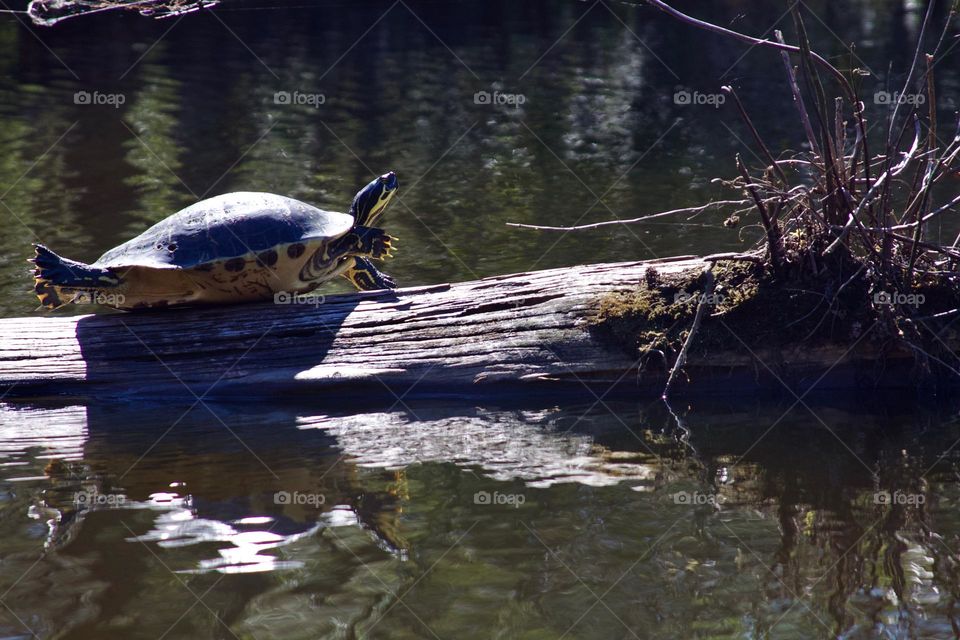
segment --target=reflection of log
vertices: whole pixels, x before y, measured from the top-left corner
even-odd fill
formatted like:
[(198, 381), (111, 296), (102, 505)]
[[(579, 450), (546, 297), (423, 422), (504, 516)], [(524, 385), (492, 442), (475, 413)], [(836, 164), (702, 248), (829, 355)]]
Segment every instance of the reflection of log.
[(418, 406), (408, 413), (395, 411), (362, 413), (349, 416), (301, 416), (297, 418), (298, 429), (320, 430), (333, 438), (352, 464), (368, 468), (403, 469), (413, 464), (452, 463), (465, 468), (473, 468), (494, 479), (504, 481), (522, 479), (530, 486), (542, 488), (558, 483), (573, 482), (601, 487), (627, 482), (637, 490), (648, 490), (653, 478), (667, 475), (666, 471), (656, 466), (652, 447), (640, 439), (628, 440), (627, 444), (642, 451), (610, 451), (597, 444), (598, 434), (587, 435), (573, 430), (583, 417), (613, 424), (607, 428), (623, 433), (623, 422), (602, 414), (606, 409), (599, 409), (599, 419), (588, 404), (573, 418), (559, 409), (506, 411), (502, 409), (462, 408), (454, 411), (443, 405), (436, 408)]
[[(703, 270), (703, 260), (686, 257), (660, 261), (591, 265), (503, 276), (455, 284), (400, 290), (396, 292), (329, 296), (324, 304), (254, 305), (76, 317), (19, 318), (0, 320), (0, 391), (14, 396), (65, 395), (184, 396), (263, 398), (281, 394), (326, 392), (326, 398), (340, 398), (347, 392), (362, 396), (399, 394), (428, 395), (449, 392), (468, 394), (585, 391), (586, 383), (605, 393), (614, 382), (633, 393), (661, 393), (664, 373), (638, 375), (636, 360), (627, 350), (606, 344), (585, 325), (604, 293), (637, 287), (651, 266), (661, 274)], [(873, 366), (860, 366), (844, 345), (814, 349), (799, 345), (789, 352), (748, 351), (732, 339), (729, 353), (712, 353), (709, 359), (692, 357), (686, 367), (690, 380), (678, 383), (675, 393), (728, 388), (734, 382), (747, 389), (780, 388), (780, 383), (757, 358), (772, 367), (778, 376), (805, 388), (827, 370), (831, 373), (820, 385), (849, 386), (865, 377), (874, 382)], [(894, 383), (910, 384), (908, 376), (890, 377)]]

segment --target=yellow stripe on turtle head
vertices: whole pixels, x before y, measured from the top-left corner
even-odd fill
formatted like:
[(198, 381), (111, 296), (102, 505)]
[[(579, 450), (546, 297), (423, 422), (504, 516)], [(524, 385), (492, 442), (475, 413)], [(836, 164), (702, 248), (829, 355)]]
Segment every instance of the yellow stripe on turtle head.
[(385, 189), (381, 194), (376, 204), (372, 207), (369, 219), (370, 222), (374, 221), (385, 209), (396, 192), (396, 189), (388, 190)]
[(399, 187), (399, 182), (394, 172), (391, 171), (373, 180), (356, 194), (349, 213), (353, 216), (358, 224), (364, 226), (373, 226), (376, 220), (383, 212)]

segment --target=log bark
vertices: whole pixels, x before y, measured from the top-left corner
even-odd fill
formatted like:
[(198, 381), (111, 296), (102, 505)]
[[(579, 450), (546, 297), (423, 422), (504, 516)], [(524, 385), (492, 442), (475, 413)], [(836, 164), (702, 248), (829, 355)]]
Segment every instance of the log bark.
[[(705, 259), (685, 256), (666, 260), (589, 265), (493, 277), (469, 282), (377, 292), (328, 296), (323, 304), (262, 304), (64, 317), (38, 316), (0, 320), (0, 394), (8, 398), (49, 396), (138, 398), (275, 399), (293, 395), (334, 402), (349, 396), (401, 400), (407, 397), (577, 394), (601, 399), (612, 392), (657, 397), (663, 390), (666, 372), (641, 374), (635, 354), (606, 342), (589, 330), (588, 321), (605, 293), (638, 287), (650, 267), (662, 274), (704, 270)], [(876, 360), (844, 345), (772, 353), (742, 348), (731, 338), (731, 352), (689, 362), (673, 396), (693, 392), (782, 390), (781, 380), (799, 393), (826, 372), (819, 386), (846, 387), (868, 383), (905, 386), (909, 378), (886, 367), (883, 381), (875, 376)]]

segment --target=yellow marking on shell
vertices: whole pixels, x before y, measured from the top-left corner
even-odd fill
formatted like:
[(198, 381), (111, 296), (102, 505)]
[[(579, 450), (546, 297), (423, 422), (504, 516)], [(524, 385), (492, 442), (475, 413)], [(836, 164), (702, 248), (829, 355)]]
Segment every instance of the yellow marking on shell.
[[(298, 290), (303, 286), (298, 277), (301, 260), (288, 256), (285, 245), (277, 245), (271, 249), (278, 255), (276, 261), (269, 265), (257, 261), (266, 251), (253, 252), (227, 260), (219, 260), (210, 264), (209, 270), (203, 269), (185, 273), (194, 283), (197, 294), (193, 300), (202, 301), (229, 302), (251, 300), (266, 300), (271, 298), (275, 292)], [(231, 267), (238, 270), (227, 270), (226, 265), (235, 260)], [(238, 265), (242, 259), (243, 263), (242, 268)]]

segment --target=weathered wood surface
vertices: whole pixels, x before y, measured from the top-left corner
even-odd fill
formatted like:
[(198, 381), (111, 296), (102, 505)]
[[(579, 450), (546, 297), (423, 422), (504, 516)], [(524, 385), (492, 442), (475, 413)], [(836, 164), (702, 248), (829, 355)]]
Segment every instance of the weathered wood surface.
[[(323, 304), (267, 304), (63, 317), (38, 316), (0, 320), (0, 393), (10, 398), (52, 395), (140, 398), (159, 397), (271, 399), (299, 393), (323, 401), (353, 395), (393, 397), (548, 392), (606, 393), (615, 382), (620, 390), (647, 395), (662, 391), (664, 376), (638, 373), (636, 360), (624, 350), (603, 343), (584, 326), (604, 293), (636, 287), (650, 265), (663, 273), (703, 269), (703, 260), (686, 256), (670, 260), (590, 265), (502, 276), (449, 285), (404, 289), (391, 293), (329, 295)], [(760, 354), (739, 348), (705, 362), (688, 362), (688, 378), (676, 386), (677, 394), (694, 388), (723, 390), (734, 384), (777, 389), (781, 377), (803, 390), (805, 379), (812, 383), (825, 370), (832, 375), (819, 383), (845, 386), (862, 376), (862, 367), (841, 349), (812, 350), (799, 345), (794, 353)]]

